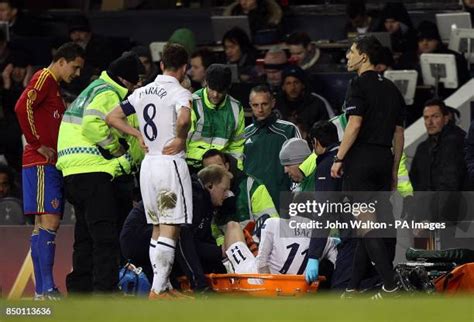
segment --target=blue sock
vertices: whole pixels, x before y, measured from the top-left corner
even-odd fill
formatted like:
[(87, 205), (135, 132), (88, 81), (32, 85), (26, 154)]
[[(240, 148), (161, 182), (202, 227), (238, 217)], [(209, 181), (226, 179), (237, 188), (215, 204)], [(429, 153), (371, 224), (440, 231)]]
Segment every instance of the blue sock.
[(49, 291), (52, 291), (55, 287), (53, 276), (53, 269), (55, 250), (55, 243), (56, 233), (53, 231), (51, 231), (40, 227), (39, 232), (38, 247), (43, 286), (43, 292), (45, 293)]
[(35, 276), (35, 290), (36, 294), (43, 294), (43, 288), (42, 277), (39, 258), (38, 243), (39, 236), (37, 233), (33, 233), (31, 237), (30, 242), (31, 251), (31, 255), (33, 263), (34, 272)]

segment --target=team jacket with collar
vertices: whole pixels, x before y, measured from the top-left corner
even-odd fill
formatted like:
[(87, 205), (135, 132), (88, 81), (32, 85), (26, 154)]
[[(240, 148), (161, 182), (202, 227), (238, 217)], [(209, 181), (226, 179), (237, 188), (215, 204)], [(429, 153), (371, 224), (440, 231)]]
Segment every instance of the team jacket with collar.
[(284, 169), (280, 162), (279, 155), (283, 143), (287, 140), (296, 137), (300, 138), (301, 136), (297, 127), (292, 123), (287, 121), (279, 120), (276, 115), (272, 113), (267, 119), (260, 121), (254, 120), (253, 123), (245, 128), (244, 161), (244, 172), (262, 181), (267, 188), (277, 208), (279, 207), (280, 192), (289, 191), (292, 183), (288, 175), (284, 173)]

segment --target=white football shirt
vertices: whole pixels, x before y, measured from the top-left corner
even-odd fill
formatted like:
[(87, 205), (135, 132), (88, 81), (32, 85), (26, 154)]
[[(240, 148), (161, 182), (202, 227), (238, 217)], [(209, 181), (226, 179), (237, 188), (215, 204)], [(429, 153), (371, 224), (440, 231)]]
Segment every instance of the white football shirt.
[[(134, 91), (121, 105), (123, 110), (126, 115), (136, 113), (138, 117), (140, 130), (151, 155), (162, 155), (163, 148), (172, 140), (176, 137), (176, 122), (178, 111), (183, 107), (191, 108), (192, 100), (192, 94), (180, 84), (178, 80), (174, 77), (166, 75), (158, 75), (155, 81)], [(184, 158), (185, 150), (175, 156)]]
[[(290, 223), (291, 219), (273, 218), (269, 218), (265, 222), (261, 232), (261, 236), (257, 258), (257, 264), (258, 268), (268, 267), (271, 274), (303, 274), (305, 270), (308, 259), (308, 255), (311, 233), (311, 229), (291, 228)], [(334, 264), (337, 256), (337, 248), (332, 238), (329, 237), (321, 258), (326, 258)], [(298, 223), (310, 223), (309, 219), (298, 217)]]

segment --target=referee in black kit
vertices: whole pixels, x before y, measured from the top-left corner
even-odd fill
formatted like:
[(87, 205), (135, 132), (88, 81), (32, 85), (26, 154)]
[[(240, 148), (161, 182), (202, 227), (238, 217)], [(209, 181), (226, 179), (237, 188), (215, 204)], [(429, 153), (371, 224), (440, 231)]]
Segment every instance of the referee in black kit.
[[(356, 71), (358, 76), (351, 81), (346, 97), (345, 110), (348, 121), (340, 147), (331, 169), (331, 176), (336, 177), (343, 177), (343, 191), (390, 191), (396, 188), (398, 168), (404, 144), (404, 103), (403, 98), (394, 84), (376, 72), (372, 63), (374, 57), (382, 47), (378, 40), (372, 36), (356, 38), (347, 55), (347, 65), (348, 71)], [(358, 242), (353, 264), (352, 277), (344, 296), (350, 296), (359, 289), (361, 281), (372, 262), (383, 281), (382, 291), (374, 297), (379, 298), (398, 291), (392, 264), (395, 250), (395, 238), (380, 238), (382, 232), (368, 229), (358, 230)], [(378, 199), (377, 213), (366, 213), (359, 216), (362, 221), (386, 222), (393, 221), (393, 215), (387, 193), (385, 198), (381, 197), (382, 201)], [(383, 203), (385, 211), (380, 211)]]

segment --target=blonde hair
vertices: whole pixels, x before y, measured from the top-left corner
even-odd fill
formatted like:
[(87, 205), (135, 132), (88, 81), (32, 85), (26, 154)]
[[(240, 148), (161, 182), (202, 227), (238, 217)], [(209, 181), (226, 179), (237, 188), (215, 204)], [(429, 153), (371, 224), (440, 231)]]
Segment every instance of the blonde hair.
[(221, 183), (224, 177), (227, 176), (230, 181), (233, 177), (232, 173), (231, 173), (224, 168), (218, 165), (211, 165), (205, 168), (204, 168), (198, 172), (198, 176), (201, 181), (203, 185), (212, 184), (217, 184)]

